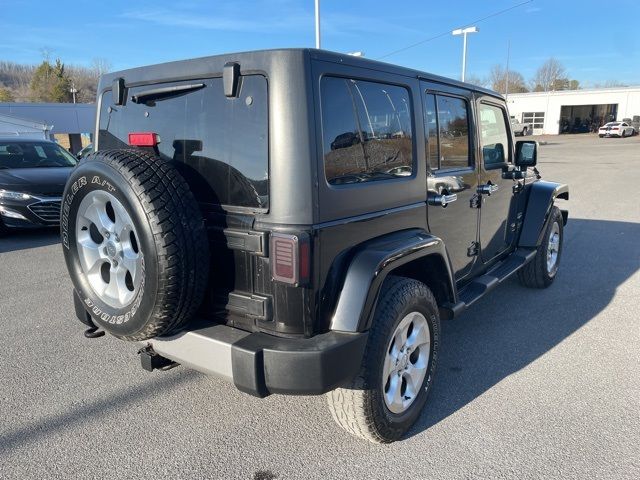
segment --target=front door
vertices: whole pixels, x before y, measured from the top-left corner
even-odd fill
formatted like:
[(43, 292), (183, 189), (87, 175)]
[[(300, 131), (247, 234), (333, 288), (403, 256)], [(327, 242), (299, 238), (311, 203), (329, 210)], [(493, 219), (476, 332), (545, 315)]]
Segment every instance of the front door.
[(487, 264), (510, 247), (510, 242), (513, 237), (511, 230), (515, 228), (515, 224), (509, 221), (512, 200), (514, 196), (513, 191), (514, 180), (503, 174), (513, 168), (513, 154), (511, 136), (507, 111), (501, 103), (489, 97), (479, 99), (477, 104), (478, 120), (478, 132), (482, 161), (479, 176), (479, 189), (481, 202), (480, 215), (480, 244), (482, 261)]
[(457, 281), (463, 278), (470, 273), (475, 258), (474, 249), (477, 245), (477, 226), (478, 210), (470, 207), (470, 203), (477, 187), (477, 172), (473, 152), (473, 131), (470, 120), (472, 114), (470, 93), (463, 90), (439, 86), (435, 90), (423, 83), (424, 116), (427, 160), (428, 220), (430, 231), (444, 241)]

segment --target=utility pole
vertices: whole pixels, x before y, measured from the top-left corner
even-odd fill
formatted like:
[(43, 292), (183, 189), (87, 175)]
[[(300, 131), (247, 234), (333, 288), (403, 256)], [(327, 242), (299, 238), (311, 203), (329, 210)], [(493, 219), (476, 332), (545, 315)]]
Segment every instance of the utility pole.
[(76, 94), (78, 91), (75, 87), (75, 85), (73, 81), (72, 80), (71, 90), (70, 88), (70, 93), (72, 93), (73, 102), (75, 105), (76, 101)]
[(320, 0), (315, 0), (315, 48), (320, 49), (321, 47), (320, 23)]
[(463, 46), (462, 67), (462, 72), (461, 79), (464, 83), (465, 79), (466, 61), (467, 39), (467, 33), (475, 33), (479, 32), (479, 28), (475, 27), (469, 27), (462, 29), (457, 29), (452, 31), (452, 35), (456, 36), (457, 35), (463, 35)]
[(510, 50), (510, 39), (508, 42), (507, 60), (506, 65), (505, 91), (505, 100), (509, 99), (508, 98), (509, 86), (509, 70)]

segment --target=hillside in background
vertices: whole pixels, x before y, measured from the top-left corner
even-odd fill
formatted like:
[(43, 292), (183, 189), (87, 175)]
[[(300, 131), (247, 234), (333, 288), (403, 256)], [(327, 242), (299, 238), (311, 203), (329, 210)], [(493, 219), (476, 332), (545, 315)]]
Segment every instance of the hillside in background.
[(72, 88), (76, 90), (76, 103), (93, 103), (95, 100), (98, 77), (109, 70), (108, 62), (101, 59), (95, 59), (90, 67), (65, 65), (59, 60), (52, 62), (46, 59), (39, 65), (28, 65), (0, 60), (0, 102), (32, 102), (39, 101), (62, 102), (73, 102)]

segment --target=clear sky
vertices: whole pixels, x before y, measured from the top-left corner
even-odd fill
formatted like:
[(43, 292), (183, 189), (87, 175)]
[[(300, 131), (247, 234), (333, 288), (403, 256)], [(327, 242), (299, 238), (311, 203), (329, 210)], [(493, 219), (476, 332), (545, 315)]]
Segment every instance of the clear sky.
[[(228, 52), (283, 47), (314, 47), (314, 0), (237, 0), (184, 1), (154, 0), (50, 1), (0, 0), (0, 59), (34, 64), (42, 60), (44, 50), (68, 63), (89, 65), (96, 56), (108, 60), (115, 70), (142, 65)], [(481, 32), (469, 36), (467, 73), (486, 78), (492, 65), (507, 63), (507, 42), (511, 42), (510, 67), (529, 79), (544, 60), (553, 56), (565, 65), (569, 77), (580, 80), (583, 86), (612, 81), (640, 85), (640, 0), (534, 0), (512, 10), (476, 23)], [(322, 48), (341, 52), (363, 51), (368, 58), (378, 59), (393, 51), (449, 31), (520, 3), (525, 0), (441, 0), (367, 1), (321, 0)], [(390, 62), (456, 78), (460, 75), (462, 38), (447, 35), (384, 58)]]

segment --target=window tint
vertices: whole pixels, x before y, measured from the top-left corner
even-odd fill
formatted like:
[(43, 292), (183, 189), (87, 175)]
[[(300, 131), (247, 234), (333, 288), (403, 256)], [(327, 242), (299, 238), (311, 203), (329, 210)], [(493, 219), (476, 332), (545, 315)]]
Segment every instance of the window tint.
[(413, 156), (411, 111), (409, 93), (405, 88), (385, 84), (333, 77), (324, 77), (321, 82), (321, 94), (323, 145), (326, 178), (329, 183), (335, 185), (367, 182), (377, 180), (410, 176), (413, 170)]
[(268, 208), (268, 134), (267, 81), (262, 75), (242, 76), (241, 90), (238, 98), (225, 98), (222, 78), (196, 80), (206, 87), (137, 104), (131, 101), (131, 97), (153, 89), (177, 85), (194, 84), (194, 80), (128, 88), (126, 106), (112, 106), (111, 93), (106, 92), (102, 100), (99, 131), (99, 149), (127, 147), (129, 132), (155, 132), (160, 136), (159, 153), (162, 158), (175, 161), (181, 172), (187, 178), (199, 202), (264, 209)]
[(427, 94), (425, 98), (425, 123), (426, 133), (425, 137), (427, 142), (426, 150), (428, 154), (429, 165), (432, 170), (437, 170), (439, 166), (438, 129), (437, 120), (437, 116), (435, 95), (431, 94)]
[(482, 153), (485, 166), (490, 167), (494, 165), (502, 165), (510, 160), (509, 131), (506, 124), (504, 110), (495, 106), (481, 103), (479, 109), (481, 136)]
[(444, 96), (437, 96), (437, 107), (440, 138), (440, 169), (461, 168), (469, 166), (469, 133), (467, 109), (467, 103), (464, 99)]
[(431, 171), (466, 168), (472, 164), (472, 158), (470, 154), (469, 141), (468, 104), (464, 99), (442, 95), (426, 93), (424, 106), (426, 149), (428, 156), (428, 163)]

